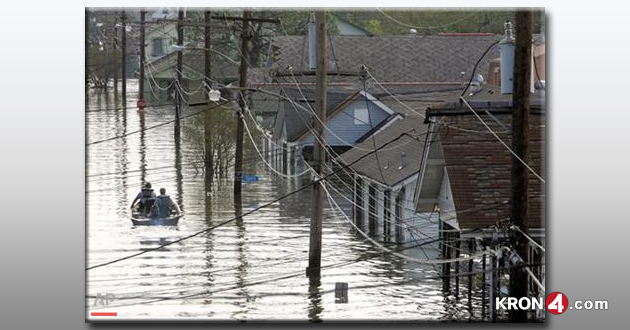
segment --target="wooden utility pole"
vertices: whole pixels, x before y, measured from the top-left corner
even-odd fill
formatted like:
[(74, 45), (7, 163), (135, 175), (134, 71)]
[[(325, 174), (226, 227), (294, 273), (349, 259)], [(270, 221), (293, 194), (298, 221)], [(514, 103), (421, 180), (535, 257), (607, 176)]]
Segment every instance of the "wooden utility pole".
[[(533, 13), (531, 9), (521, 9), (516, 12), (516, 41), (514, 71), (513, 107), (512, 130), (512, 148), (516, 155), (524, 161), (522, 162), (513, 156), (512, 167), (511, 216), (514, 225), (521, 229), (524, 233), (528, 233), (528, 173), (524, 163), (528, 163), (528, 144), (529, 134), (528, 130), (530, 107), (530, 89), (532, 50), (532, 29)], [(510, 296), (519, 299), (527, 296), (528, 282), (527, 274), (522, 267), (510, 267)], [(526, 265), (528, 262), (528, 256), (529, 242), (522, 233), (514, 233), (511, 240), (512, 246)], [(509, 322), (527, 322), (527, 310), (509, 310)]]
[[(118, 25), (119, 24), (115, 23), (114, 30), (114, 36), (113, 43), (114, 55), (115, 59), (113, 67), (114, 67), (113, 74), (114, 74), (113, 79), (114, 94), (116, 105), (117, 107), (118, 87), (118, 75), (119, 71), (118, 62), (118, 56), (117, 52), (119, 47), (118, 46), (118, 40), (119, 36), (118, 29)], [(107, 92), (107, 86), (108, 80), (105, 85), (105, 88)], [(108, 72), (108, 76), (109, 78), (109, 74)]]
[[(213, 182), (214, 169), (211, 127), (212, 123), (212, 110), (207, 110), (205, 113), (205, 124), (204, 128), (205, 144), (205, 160), (206, 186), (210, 187)], [(210, 101), (209, 91), (212, 84), (211, 77), (211, 53), (210, 49), (211, 45), (211, 28), (210, 23), (211, 18), (210, 11), (204, 11), (204, 54), (205, 52), (204, 73), (205, 79), (204, 79), (206, 95), (209, 107)]]
[(239, 106), (237, 122), (236, 151), (235, 159), (234, 182), (234, 196), (240, 199), (241, 193), (241, 188), (243, 151), (244, 115), (246, 105), (245, 98), (245, 89), (247, 85), (247, 66), (249, 55), (249, 41), (252, 36), (250, 30), (250, 11), (245, 10), (242, 17), (243, 23), (243, 28), (241, 36), (241, 54), (239, 74), (239, 97), (238, 102)]
[[(182, 84), (182, 71), (183, 49), (179, 49), (177, 53), (177, 61), (176, 65), (177, 75), (175, 87), (174, 91), (175, 93), (175, 112), (176, 120), (179, 120), (181, 114), (182, 92), (181, 94)], [(183, 27), (184, 11), (181, 9), (179, 9), (178, 14), (178, 20), (176, 28), (177, 30), (177, 45), (181, 47), (184, 42)]]
[(125, 11), (122, 11), (121, 18), (121, 25), (122, 35), (121, 44), (122, 56), (121, 61), (122, 59), (121, 70), (122, 75), (121, 78), (121, 82), (122, 86), (121, 89), (123, 108), (126, 108), (126, 45), (126, 16)]
[[(326, 49), (326, 18), (325, 11), (318, 11), (315, 13), (316, 35), (317, 45), (316, 54), (317, 58), (316, 77), (316, 103), (315, 101), (316, 112), (320, 120), (314, 120), (315, 132), (319, 138), (314, 139), (313, 159), (314, 169), (320, 178), (324, 176), (325, 172), (326, 153), (325, 134), (327, 94), (327, 72)], [(323, 211), (325, 192), (323, 188), (323, 184), (320, 180), (313, 185), (313, 207), (310, 228), (309, 265), (306, 271), (309, 277), (319, 277), (321, 266)]]
[(146, 11), (141, 9), (140, 16), (140, 51), (140, 63), (139, 88), (139, 92), (138, 97), (137, 106), (139, 110), (143, 110), (145, 108), (146, 104), (144, 97), (144, 91), (145, 69), (145, 42), (145, 29), (146, 25), (145, 23)]
[(89, 61), (89, 49), (90, 45), (89, 40), (89, 16), (90, 16), (88, 7), (86, 7), (85, 10), (85, 51), (85, 79), (85, 107), (86, 111), (88, 108), (89, 96), (88, 98), (89, 90), (89, 68), (90, 70)]

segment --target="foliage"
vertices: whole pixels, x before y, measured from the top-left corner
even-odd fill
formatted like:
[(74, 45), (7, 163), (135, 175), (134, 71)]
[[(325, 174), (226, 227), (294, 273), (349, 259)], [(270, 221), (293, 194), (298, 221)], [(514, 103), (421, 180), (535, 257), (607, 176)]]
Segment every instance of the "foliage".
[[(448, 33), (491, 33), (502, 34), (505, 20), (515, 22), (515, 10), (477, 10), (469, 9), (455, 10), (423, 9), (422, 10), (388, 11), (335, 11), (336, 15), (375, 34), (407, 34), (412, 27), (419, 33), (425, 34)], [(539, 10), (534, 12), (534, 32), (539, 33), (544, 25), (544, 11)]]
[(236, 118), (234, 109), (235, 103), (231, 102), (223, 106), (209, 105), (210, 109), (206, 111), (206, 116), (203, 115), (194, 117), (183, 127), (184, 137), (192, 149), (192, 153), (198, 155), (200, 164), (205, 163), (205, 121), (209, 120), (212, 139), (213, 165), (213, 171), (217, 178), (225, 178), (228, 173), (228, 169), (233, 166), (236, 130)]

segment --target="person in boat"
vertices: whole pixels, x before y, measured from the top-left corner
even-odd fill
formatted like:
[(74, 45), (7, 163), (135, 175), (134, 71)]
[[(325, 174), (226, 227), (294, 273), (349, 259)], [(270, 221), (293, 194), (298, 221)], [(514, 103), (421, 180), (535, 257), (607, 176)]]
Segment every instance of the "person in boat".
[(138, 210), (143, 214), (148, 214), (152, 207), (156, 199), (156, 195), (152, 188), (151, 183), (148, 181), (137, 195), (132, 202), (131, 207), (133, 210), (136, 201), (139, 201), (139, 205)]
[(160, 195), (156, 199), (153, 208), (151, 212), (151, 217), (163, 218), (167, 218), (171, 216), (171, 211), (174, 210), (179, 214), (181, 211), (178, 205), (172, 199), (169, 195), (166, 195), (166, 188), (160, 188)]

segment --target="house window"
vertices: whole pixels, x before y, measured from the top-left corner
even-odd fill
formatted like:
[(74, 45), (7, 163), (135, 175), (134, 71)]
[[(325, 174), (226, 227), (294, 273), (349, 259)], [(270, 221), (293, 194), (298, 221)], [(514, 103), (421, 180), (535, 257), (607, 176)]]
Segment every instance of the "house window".
[(151, 55), (154, 57), (165, 55), (164, 54), (163, 39), (158, 38), (154, 38), (152, 44), (152, 51)]
[(369, 120), (368, 109), (360, 108), (358, 109), (354, 109), (354, 124), (357, 125), (369, 125)]

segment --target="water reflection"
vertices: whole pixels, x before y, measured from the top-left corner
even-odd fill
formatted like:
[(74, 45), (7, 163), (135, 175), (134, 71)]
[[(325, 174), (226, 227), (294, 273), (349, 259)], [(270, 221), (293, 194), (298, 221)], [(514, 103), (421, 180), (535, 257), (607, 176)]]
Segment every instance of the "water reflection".
[(139, 120), (139, 124), (140, 134), (139, 138), (140, 142), (140, 146), (139, 150), (140, 156), (140, 170), (141, 174), (140, 181), (143, 187), (146, 182), (146, 173), (147, 167), (146, 152), (145, 134), (146, 136), (145, 127), (146, 127), (145, 122), (145, 116), (144, 111), (138, 111)]
[(308, 313), (308, 317), (309, 321), (314, 322), (321, 322), (321, 314), (323, 310), (322, 304), (321, 285), (321, 276), (310, 276), (309, 279), (308, 296), (309, 300)]
[[(228, 320), (260, 320), (283, 319), (310, 321), (390, 319), (411, 320), (480, 320), (483, 305), (480, 298), (483, 285), (473, 287), (472, 299), (457, 300), (441, 293), (440, 279), (427, 279), (438, 275), (432, 266), (415, 264), (377, 250), (353, 229), (339, 213), (326, 206), (323, 236), (321, 277), (307, 278), (305, 274), (308, 258), (311, 189), (307, 189), (249, 215), (242, 214), (298, 188), (298, 180), (284, 180), (265, 170), (264, 166), (253, 161), (245, 163), (245, 169), (260, 176), (260, 182), (243, 184), (242, 200), (233, 200), (231, 181), (209, 184), (209, 177), (198, 177), (199, 151), (191, 141), (201, 137), (190, 136), (186, 115), (196, 110), (182, 107), (182, 122), (146, 129), (175, 119), (174, 107), (147, 107), (144, 113), (123, 106), (118, 109), (111, 94), (91, 95), (88, 110), (103, 110), (86, 113), (87, 142), (103, 140), (116, 136), (121, 138), (87, 147), (87, 264), (94, 265), (156, 247), (237, 217), (236, 221), (157, 251), (88, 272), (88, 296), (113, 290), (120, 304), (117, 313), (131, 320), (163, 319)], [(157, 188), (163, 184), (186, 213), (176, 228), (138, 226), (134, 228), (128, 218), (128, 206), (141, 185), (148, 180)], [(349, 283), (349, 303), (335, 303), (334, 287), (337, 282)], [(422, 251), (384, 242), (389, 248), (423, 259)], [(351, 205), (339, 199), (342, 210), (351, 215)], [(128, 88), (133, 91), (134, 82), (130, 81)]]
[(174, 145), (175, 161), (174, 168), (175, 166), (176, 175), (177, 197), (176, 195), (177, 202), (183, 212), (185, 209), (183, 198), (183, 185), (182, 162), (181, 139), (181, 128), (179, 119), (174, 122)]

